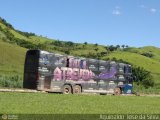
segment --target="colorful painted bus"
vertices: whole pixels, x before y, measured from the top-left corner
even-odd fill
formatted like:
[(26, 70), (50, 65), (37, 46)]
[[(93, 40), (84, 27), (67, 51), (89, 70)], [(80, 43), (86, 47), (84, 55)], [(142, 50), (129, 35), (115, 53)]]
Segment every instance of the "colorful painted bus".
[(132, 93), (132, 85), (133, 81), (132, 70), (131, 65), (122, 63), (118, 63), (113, 61), (108, 61), (92, 59), (89, 58), (77, 57), (65, 55), (55, 53), (51, 53), (46, 51), (36, 50), (28, 50), (26, 54), (25, 64), (24, 69), (24, 76), (23, 87), (29, 89), (34, 89), (42, 91), (53, 92), (58, 92), (66, 94), (72, 94), (87, 93), (110, 94)]

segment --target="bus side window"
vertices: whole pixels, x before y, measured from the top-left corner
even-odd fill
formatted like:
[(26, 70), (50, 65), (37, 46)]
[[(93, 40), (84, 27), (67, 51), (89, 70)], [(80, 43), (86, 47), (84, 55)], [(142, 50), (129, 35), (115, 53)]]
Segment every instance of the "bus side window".
[(126, 66), (124, 66), (124, 73), (127, 73)]
[(132, 69), (130, 65), (128, 68), (129, 69), (129, 73), (132, 73)]
[(69, 58), (67, 58), (66, 68), (67, 67), (69, 67)]
[(83, 69), (83, 60), (80, 60), (80, 69)]

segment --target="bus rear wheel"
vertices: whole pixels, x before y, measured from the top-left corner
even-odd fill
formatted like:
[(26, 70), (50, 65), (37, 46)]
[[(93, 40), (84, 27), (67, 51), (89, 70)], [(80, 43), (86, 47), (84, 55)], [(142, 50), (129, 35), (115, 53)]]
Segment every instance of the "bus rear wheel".
[(73, 93), (76, 94), (80, 94), (81, 92), (81, 86), (79, 85), (75, 85), (73, 88)]
[(72, 93), (72, 89), (70, 85), (64, 85), (63, 90), (63, 94), (71, 94)]
[(117, 87), (117, 88), (114, 89), (114, 95), (120, 95), (121, 93), (121, 89)]

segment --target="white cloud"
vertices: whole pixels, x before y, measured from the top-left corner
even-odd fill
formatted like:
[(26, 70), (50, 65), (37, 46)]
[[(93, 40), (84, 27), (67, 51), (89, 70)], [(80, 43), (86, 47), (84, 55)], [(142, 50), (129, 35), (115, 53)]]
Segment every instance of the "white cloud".
[(152, 13), (156, 13), (157, 11), (157, 9), (153, 8), (151, 8), (150, 11)]
[(139, 6), (140, 8), (145, 9), (151, 12), (152, 13), (156, 13), (157, 11), (157, 9), (155, 8), (151, 8), (147, 6), (142, 4), (142, 5)]
[(117, 16), (122, 14), (121, 10), (119, 9), (122, 9), (118, 6), (116, 6), (112, 12), (113, 15), (117, 15)]
[(114, 15), (121, 15), (121, 12), (118, 10), (113, 10), (112, 13)]
[(115, 9), (120, 9), (120, 7), (118, 6), (116, 6)]
[(139, 5), (141, 6), (139, 7), (144, 9), (148, 7), (145, 5)]

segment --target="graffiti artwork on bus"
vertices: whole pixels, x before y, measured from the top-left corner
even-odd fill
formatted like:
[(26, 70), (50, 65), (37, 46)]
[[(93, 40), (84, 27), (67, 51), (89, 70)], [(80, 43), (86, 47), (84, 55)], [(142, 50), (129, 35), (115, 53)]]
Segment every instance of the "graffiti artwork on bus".
[(59, 80), (81, 80), (81, 79), (85, 80), (89, 80), (93, 78), (94, 78), (95, 74), (90, 70), (84, 69), (72, 68), (64, 67), (60, 68), (58, 67), (54, 70), (54, 74), (53, 72), (54, 76), (53, 79), (58, 81)]

